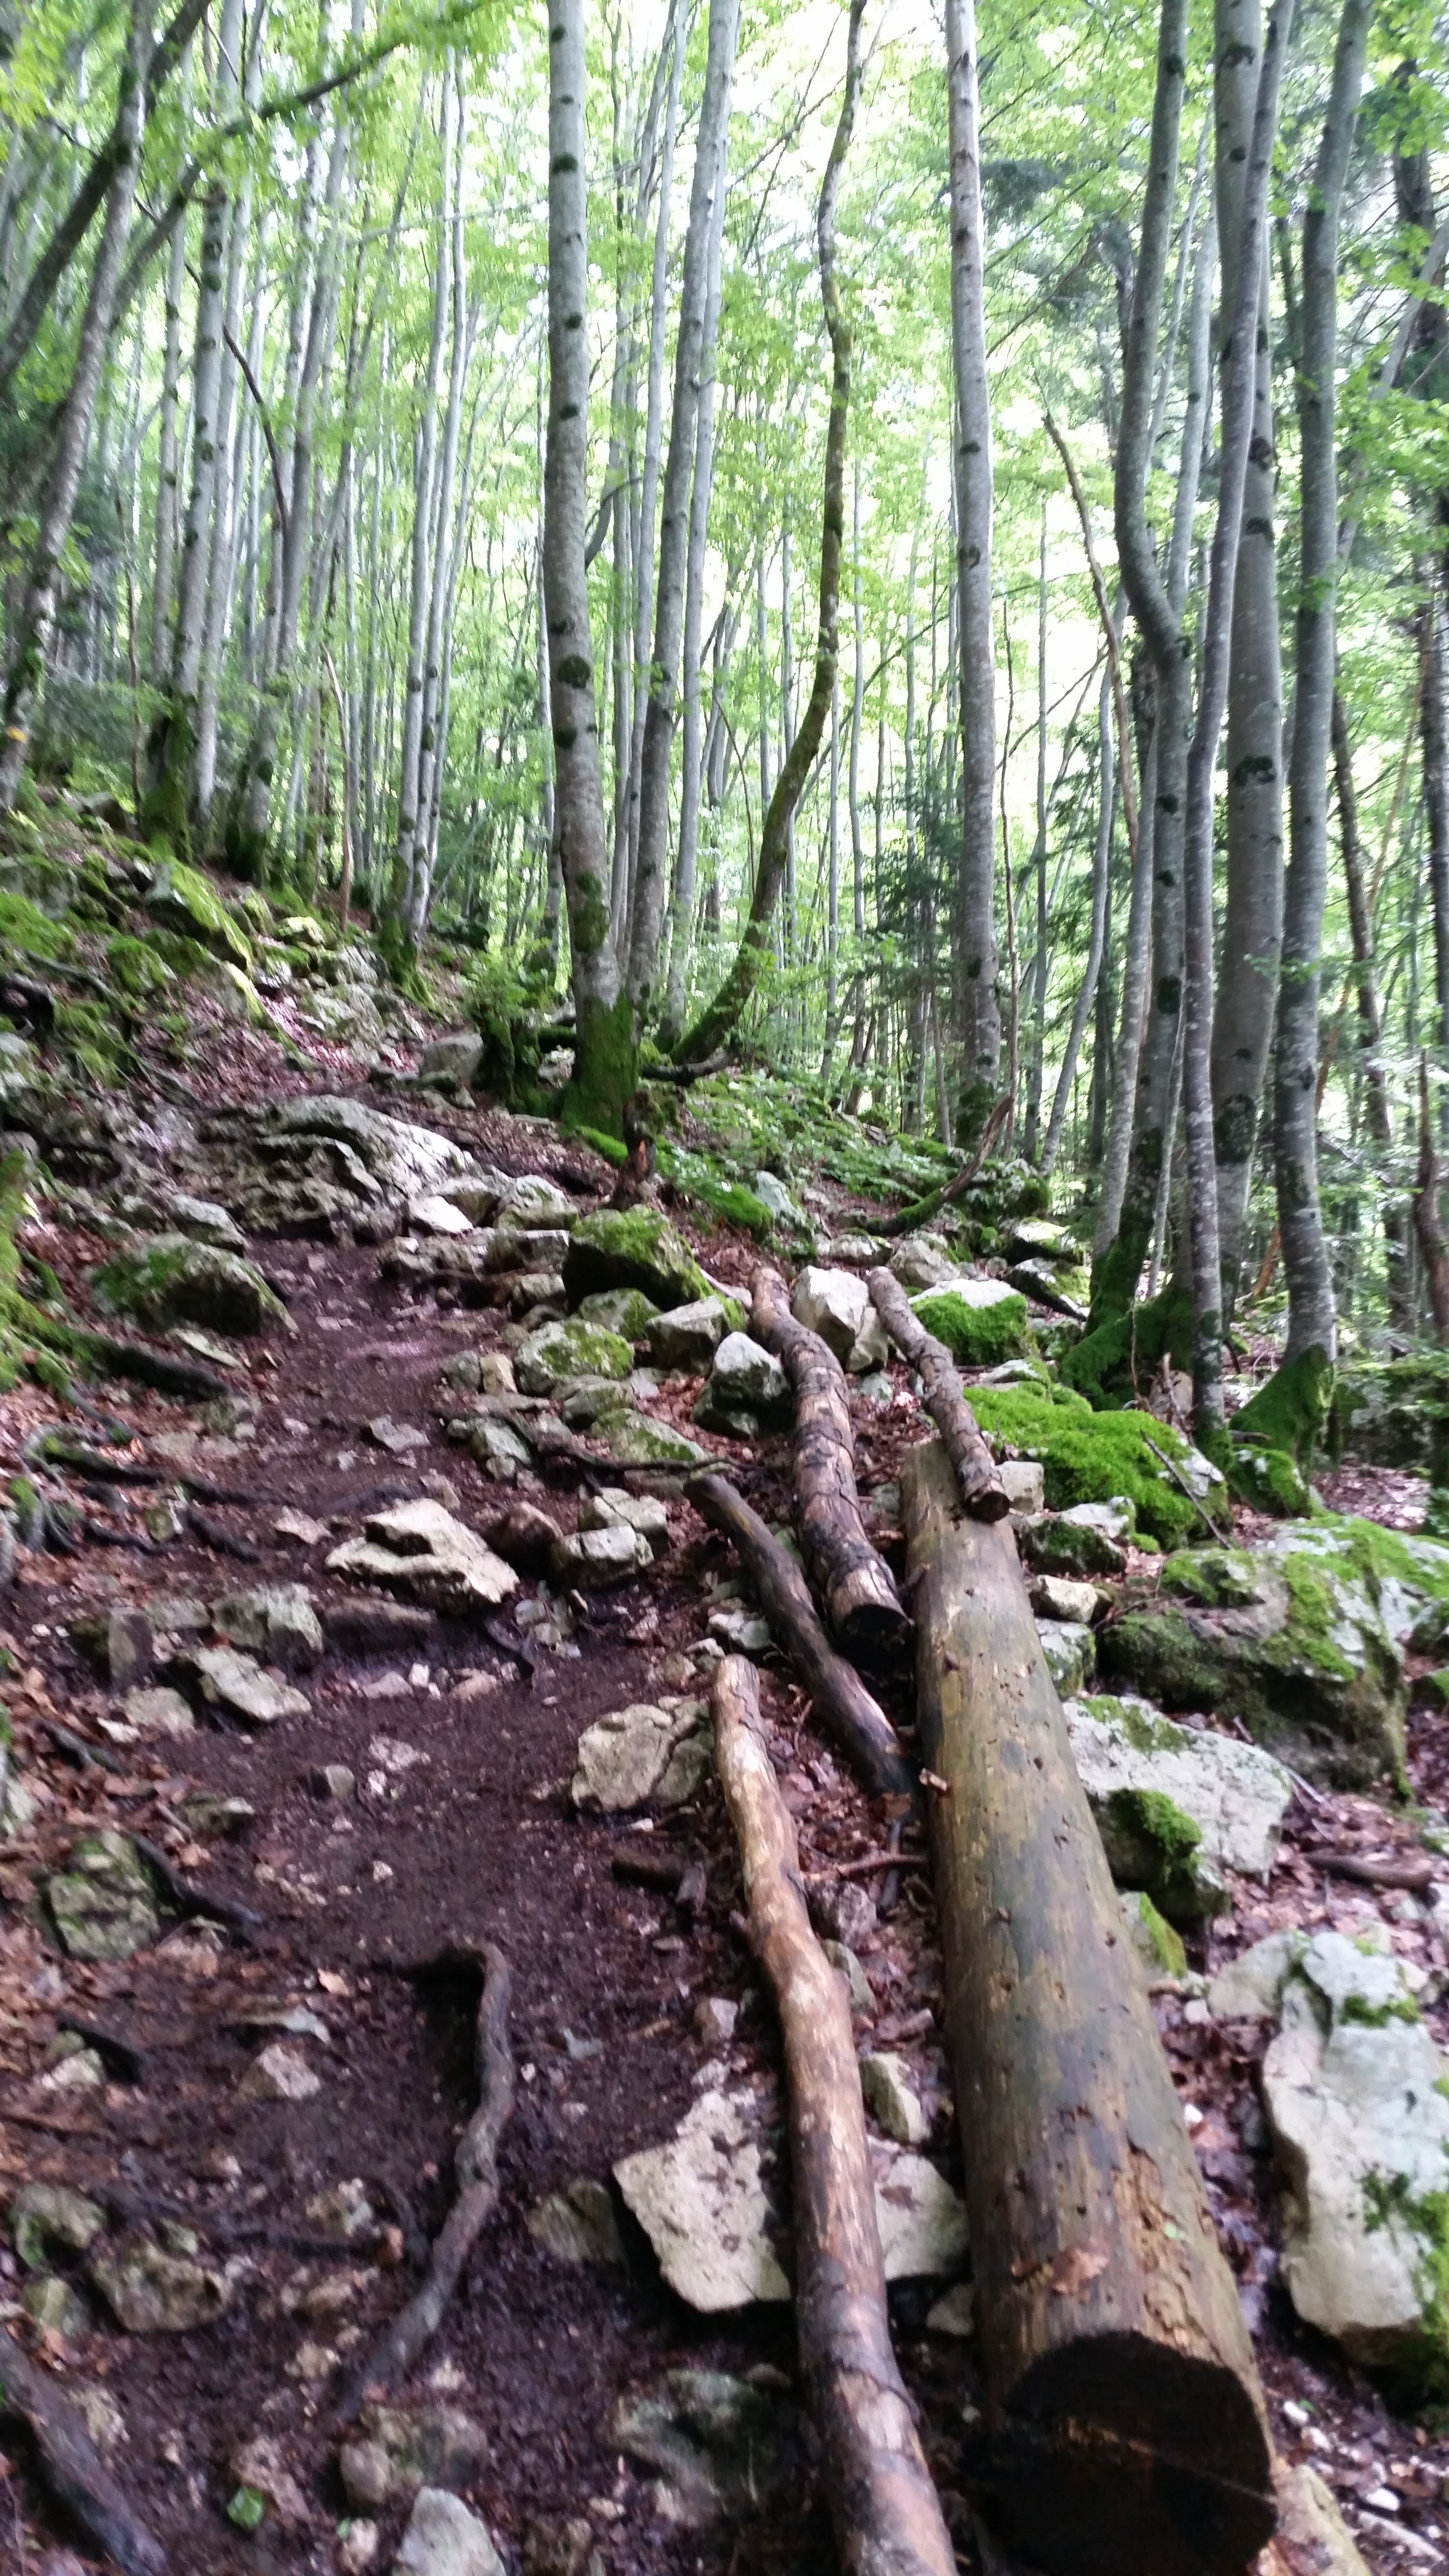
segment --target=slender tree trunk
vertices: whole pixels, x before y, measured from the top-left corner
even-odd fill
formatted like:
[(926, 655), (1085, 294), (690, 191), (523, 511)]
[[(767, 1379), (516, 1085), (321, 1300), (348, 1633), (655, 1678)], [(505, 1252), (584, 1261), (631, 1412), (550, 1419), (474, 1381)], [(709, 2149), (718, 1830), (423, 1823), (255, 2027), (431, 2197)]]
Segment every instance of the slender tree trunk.
[(703, 334), (701, 340), (693, 480), (690, 495), (683, 642), (683, 763), (679, 846), (672, 910), (667, 997), (659, 1038), (666, 1050), (675, 1043), (685, 1021), (691, 929), (694, 913), (703, 756), (701, 705), (701, 650), (709, 513), (713, 481), (715, 412), (717, 395), (716, 352), (721, 294), (727, 169), (728, 113), (719, 121), (708, 246)]
[(663, 435), (663, 390), (668, 304), (668, 249), (672, 207), (672, 178), (688, 32), (676, 6), (672, 15), (673, 51), (659, 174), (659, 201), (655, 231), (651, 293), (644, 451), (640, 481), (633, 588), (632, 716), (628, 776), (628, 842), (622, 913), (614, 928), (621, 961), (632, 960), (632, 936), (641, 828), (649, 683), (650, 614), (653, 601), (659, 477)]
[(1078, 991), (1041, 1159), (1041, 1170), (1049, 1175), (1055, 1168), (1082, 1040), (1093, 1009), (1105, 944), (1116, 785), (1113, 739), (1113, 703), (1110, 677), (1104, 677), (1099, 699), (1099, 791), (1097, 831), (1093, 865), (1091, 922), (1086, 966)]
[(822, 300), (832, 353), (831, 404), (826, 445), (816, 661), (811, 697), (773, 793), (762, 827), (759, 865), (748, 920), (731, 973), (676, 1052), (685, 1061), (704, 1059), (732, 1035), (768, 961), (771, 920), (787, 870), (792, 817), (820, 744), (833, 695), (838, 654), (838, 610), (844, 523), (844, 468), (851, 379), (851, 336), (841, 303), (836, 267), (835, 215), (840, 176), (850, 139), (861, 78), (860, 29), (865, 0), (851, 0), (844, 99), (823, 182), (816, 221)]
[(1229, 359), (1223, 389), (1219, 494), (1202, 635), (1199, 704), (1188, 763), (1184, 856), (1186, 965), (1183, 1084), (1194, 1317), (1194, 1407), (1198, 1440), (1211, 1448), (1223, 1434), (1223, 1306), (1212, 1088), (1214, 786), (1220, 736), (1227, 705), (1242, 522), (1257, 390), (1257, 328), (1268, 239), (1268, 197), (1284, 56), (1295, 0), (1276, 0), (1263, 48), (1241, 208), (1237, 302), (1230, 321)]
[[(1127, 1311), (1136, 1292), (1150, 1237), (1163, 1149), (1182, 990), (1182, 836), (1191, 673), (1180, 613), (1156, 560), (1145, 502), (1159, 330), (1176, 182), (1187, 37), (1185, 0), (1163, 0), (1146, 198), (1127, 330), (1121, 416), (1115, 471), (1115, 524), (1124, 588), (1147, 645), (1155, 677), (1154, 778), (1150, 813), (1144, 792), (1139, 837), (1151, 846), (1153, 887), (1151, 987), (1138, 1066), (1132, 1141), (1116, 1235), (1093, 1262), (1092, 1324)], [(1190, 413), (1184, 451), (1191, 449), (1193, 490), (1202, 432)]]
[(840, 840), (839, 836), (841, 700), (838, 663), (832, 700), (828, 803), (828, 861), (826, 951), (825, 1038), (820, 1075), (821, 1085), (829, 1087), (838, 1031), (838, 957), (840, 914)]
[(0, 734), (0, 814), (10, 813), (16, 798), (38, 697), (51, 664), (62, 581), (61, 558), (70, 529), (94, 415), (115, 298), (134, 205), (144, 138), (152, 44), (150, 0), (132, 0), (112, 147), (113, 167), (106, 190), (103, 223), (81, 323), (75, 363), (39, 513), (39, 525), (12, 634), (13, 645)]
[(569, 1122), (622, 1133), (623, 1108), (636, 1083), (631, 1008), (621, 986), (612, 941), (586, 565), (589, 351), (587, 334), (588, 218), (585, 167), (585, 56), (583, 0), (551, 0), (549, 12), (549, 406), (546, 444), (543, 558), (559, 846), (570, 932), (576, 1031), (575, 1066), (563, 1106)]
[(955, 488), (962, 765), (962, 842), (955, 917), (961, 1082), (956, 1110), (957, 1141), (969, 1151), (975, 1147), (996, 1100), (1000, 1075), (1001, 1019), (995, 920), (995, 678), (992, 582), (993, 468), (985, 319), (985, 240), (980, 178), (978, 48), (974, 0), (947, 0), (946, 28), (950, 170), (952, 345), (955, 404)]
[(451, 529), (456, 493), (464, 385), (470, 352), (462, 190), (467, 128), (461, 82), (457, 84), (452, 201), (440, 243), (440, 258), (446, 245), (451, 265), (452, 330), (442, 448), (436, 486), (421, 731), (419, 735), (417, 809), (421, 830), (414, 833), (407, 884), (402, 898), (402, 925), (407, 943), (415, 949), (421, 941), (429, 908), (432, 878), (432, 812), (434, 789), (447, 751), (442, 715), (445, 615), (451, 571)]
[[(1212, 1080), (1224, 1317), (1231, 1318), (1241, 1269), (1249, 1183), (1273, 1030), (1283, 907), (1283, 708), (1274, 522), (1275, 455), (1268, 294), (1269, 244), (1265, 233), (1253, 330), (1255, 345), (1253, 405), (1234, 594), (1227, 727), (1226, 896), (1212, 1043)], [(1215, 51), (1216, 198), (1222, 279), (1220, 366), (1224, 396), (1234, 357), (1231, 318), (1239, 309), (1245, 184), (1262, 50), (1261, 0), (1216, 0)]]
[(1040, 525), (1037, 586), (1038, 612), (1036, 831), (1033, 859), (1035, 914), (1035, 949), (1032, 972), (1031, 1005), (1031, 1036), (1023, 1149), (1029, 1163), (1037, 1159), (1044, 1070), (1047, 975), (1047, 831), (1048, 803), (1047, 654), (1048, 608), (1046, 511), (1043, 503)]
[(416, 435), (407, 666), (397, 832), (390, 906), (406, 941), (406, 913), (421, 807), (427, 644), (434, 572), (432, 542), (437, 480), (437, 427), (448, 316), (451, 267), (451, 236), (448, 213), (451, 179), (454, 77), (450, 56), (444, 66), (440, 120), (441, 181), (432, 319), (422, 412)]
[(1391, 1327), (1403, 1332), (1412, 1331), (1412, 1303), (1409, 1291), (1406, 1237), (1402, 1204), (1391, 1192), (1390, 1160), (1395, 1139), (1388, 1075), (1383, 1059), (1383, 1019), (1375, 967), (1372, 916), (1361, 841), (1347, 715), (1341, 693), (1335, 687), (1332, 705), (1332, 751), (1341, 851), (1351, 935), (1361, 1051), (1365, 1078), (1367, 1123), (1380, 1166), (1387, 1300)]
[(1337, 1354), (1335, 1298), (1318, 1191), (1316, 1127), (1322, 932), (1327, 880), (1327, 797), (1336, 651), (1335, 604), (1338, 552), (1336, 428), (1337, 278), (1339, 216), (1366, 58), (1370, 0), (1344, 0), (1335, 54), (1331, 95), (1303, 229), (1302, 344), (1297, 378), (1300, 451), (1300, 572), (1295, 627), (1295, 712), (1290, 772), (1290, 840), (1275, 1070), (1274, 1139), (1279, 1224), (1290, 1305), (1285, 1360), (1316, 1351), (1331, 1363)]
[(1437, 1018), (1436, 1045), (1449, 1050), (1449, 695), (1446, 691), (1446, 663), (1443, 601), (1439, 566), (1429, 558), (1419, 565), (1422, 594), (1416, 620), (1420, 675), (1420, 718), (1427, 871), (1432, 910)]
[(171, 612), (178, 516), (179, 450), (178, 428), (181, 363), (181, 312), (186, 270), (185, 217), (172, 230), (164, 298), (165, 331), (158, 453), (158, 477), (152, 605), (150, 666), (153, 679), (160, 682), (169, 660), (168, 634)]

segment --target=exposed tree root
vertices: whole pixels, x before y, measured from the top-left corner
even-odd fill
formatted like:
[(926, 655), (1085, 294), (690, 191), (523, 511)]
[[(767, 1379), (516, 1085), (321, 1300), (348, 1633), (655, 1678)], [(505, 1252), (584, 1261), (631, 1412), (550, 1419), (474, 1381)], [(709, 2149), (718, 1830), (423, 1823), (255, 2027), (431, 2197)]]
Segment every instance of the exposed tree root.
[(168, 2561), (162, 2545), (133, 2512), (123, 2492), (95, 2448), (81, 2416), (59, 2385), (30, 2361), (10, 2334), (0, 2334), (0, 2411), (22, 2420), (32, 2437), (41, 2474), (56, 2499), (125, 2576), (158, 2576)]

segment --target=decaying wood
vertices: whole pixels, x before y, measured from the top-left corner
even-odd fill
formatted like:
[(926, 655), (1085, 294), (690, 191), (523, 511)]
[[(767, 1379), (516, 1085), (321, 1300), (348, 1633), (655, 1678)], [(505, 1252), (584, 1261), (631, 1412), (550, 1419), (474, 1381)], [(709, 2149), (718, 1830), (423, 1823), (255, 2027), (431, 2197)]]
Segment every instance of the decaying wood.
[(33, 2441), (39, 2468), (51, 2493), (125, 2576), (157, 2576), (167, 2563), (165, 2550), (136, 2514), (92, 2442), (83, 2419), (60, 2386), (30, 2360), (7, 2331), (0, 2334), (0, 2412), (24, 2421)]
[(475, 2050), (480, 2104), (459, 2139), (454, 2161), (458, 2193), (431, 2251), (425, 2281), (387, 2330), (377, 2348), (346, 2380), (336, 2411), (339, 2423), (354, 2422), (366, 2397), (391, 2390), (410, 2369), (437, 2330), (473, 2246), (498, 2197), (497, 2153), (501, 2135), (514, 2103), (514, 2069), (507, 2029), (511, 1984), (507, 1963), (494, 1944), (483, 1944), (484, 1983), (477, 2016)]
[(796, 1409), (793, 1470), (797, 1523), (807, 1566), (821, 1595), (831, 1628), (849, 1650), (886, 1648), (901, 1642), (909, 1626), (891, 1572), (863, 1529), (856, 1488), (854, 1442), (844, 1372), (825, 1342), (791, 1315), (784, 1283), (777, 1273), (761, 1267), (752, 1283), (752, 1322), (759, 1340), (782, 1364), (794, 1389)]
[(966, 1518), (944, 1448), (934, 1441), (907, 1454), (901, 1477), (918, 1631), (918, 1705), (923, 1757), (950, 1787), (928, 1803), (943, 1942), (946, 2035), (961, 2133), (979, 2341), (1001, 2509), (1026, 2558), (1051, 2576), (1240, 2576), (1274, 2529), (1270, 2444), (1250, 2343), (1235, 2285), (1214, 2234), (1201, 2180), (1038, 1639), (1009, 1527)]
[(808, 2400), (823, 2449), (828, 2498), (843, 2567), (856, 2576), (954, 2576), (955, 2557), (891, 2344), (865, 2121), (847, 1990), (813, 1934), (800, 1881), (796, 1836), (762, 1736), (755, 1672), (744, 1658), (727, 1657), (716, 1671), (713, 1696), (718, 1772), (741, 1849), (752, 1945), (774, 1992), (784, 2037), (792, 2157), (797, 2329)]
[(1373, 1857), (1339, 1849), (1308, 1847), (1299, 1856), (1311, 1868), (1363, 1884), (1420, 1893), (1446, 1874), (1444, 1866), (1427, 1855), (1397, 1859)]
[(834, 1651), (825, 1634), (800, 1566), (723, 1474), (706, 1470), (688, 1480), (686, 1496), (702, 1516), (733, 1541), (768, 1623), (790, 1656), (810, 1696), (816, 1719), (842, 1750), (872, 1793), (919, 1796), (915, 1773), (892, 1725), (853, 1667)]
[(903, 1288), (887, 1268), (873, 1269), (867, 1281), (872, 1301), (894, 1343), (921, 1378), (923, 1399), (954, 1465), (964, 1505), (974, 1517), (989, 1521), (1006, 1517), (1011, 1507), (997, 1467), (963, 1391), (959, 1366), (943, 1342), (926, 1331), (912, 1310)]

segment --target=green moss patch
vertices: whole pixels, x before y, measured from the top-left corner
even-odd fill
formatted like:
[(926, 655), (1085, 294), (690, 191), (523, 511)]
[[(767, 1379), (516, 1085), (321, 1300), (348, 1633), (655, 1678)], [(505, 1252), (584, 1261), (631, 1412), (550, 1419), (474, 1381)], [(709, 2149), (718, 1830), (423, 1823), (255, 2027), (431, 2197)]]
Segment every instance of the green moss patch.
[(1169, 1921), (1191, 1924), (1226, 1908), (1230, 1898), (1215, 1873), (1204, 1868), (1199, 1857), (1203, 1836), (1200, 1826), (1160, 1790), (1126, 1787), (1114, 1791), (1096, 1807), (1097, 1822), (1112, 1875), (1118, 1882), (1147, 1891), (1154, 1905)]
[(1051, 1399), (1026, 1387), (974, 1388), (970, 1398), (982, 1429), (995, 1448), (1042, 1461), (1047, 1507), (1058, 1512), (1080, 1503), (1126, 1496), (1134, 1503), (1139, 1528), (1167, 1547), (1178, 1547), (1203, 1528), (1201, 1516), (1151, 1452), (1149, 1440), (1185, 1469), (1190, 1455), (1188, 1445), (1172, 1427), (1137, 1413), (1094, 1413), (1083, 1397), (1060, 1388)]
[(181, 936), (194, 939), (213, 954), (228, 958), (250, 975), (253, 954), (246, 935), (211, 883), (201, 872), (172, 857), (161, 862), (145, 904), (161, 923)]
[(1186, 1973), (1187, 1959), (1181, 1936), (1166, 1920), (1146, 1891), (1123, 1891), (1119, 1900), (1133, 1947), (1150, 1979), (1183, 1977)]
[(911, 1300), (913, 1310), (925, 1330), (940, 1340), (963, 1368), (986, 1369), (1026, 1354), (1032, 1344), (1025, 1296), (998, 1280), (963, 1280), (926, 1291)]
[(709, 1295), (709, 1284), (685, 1243), (665, 1217), (655, 1209), (641, 1208), (626, 1211), (606, 1210), (581, 1219), (572, 1232), (564, 1268), (565, 1291), (572, 1310), (587, 1296), (612, 1288), (638, 1288), (664, 1311)]

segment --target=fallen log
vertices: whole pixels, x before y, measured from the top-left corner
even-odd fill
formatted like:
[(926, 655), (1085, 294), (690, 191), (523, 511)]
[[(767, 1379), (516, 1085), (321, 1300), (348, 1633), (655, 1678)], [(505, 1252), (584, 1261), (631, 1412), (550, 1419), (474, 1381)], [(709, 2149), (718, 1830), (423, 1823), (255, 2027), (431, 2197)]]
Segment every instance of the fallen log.
[(685, 1497), (706, 1520), (733, 1541), (768, 1623), (791, 1658), (809, 1694), (816, 1719), (840, 1747), (873, 1794), (920, 1796), (916, 1773), (889, 1720), (855, 1670), (829, 1644), (800, 1566), (723, 1474), (705, 1470), (687, 1480)]
[(23, 2421), (33, 2441), (39, 2469), (51, 2492), (92, 2541), (126, 2576), (157, 2576), (167, 2563), (163, 2546), (140, 2520), (91, 2439), (83, 2419), (61, 2385), (34, 2364), (9, 2333), (0, 2333), (0, 2413)]
[(1383, 1858), (1335, 1848), (1304, 1847), (1298, 1856), (1313, 1869), (1368, 1885), (1420, 1893), (1447, 1874), (1443, 1865), (1427, 1855)]
[(373, 2353), (358, 2365), (344, 2383), (336, 2411), (339, 2424), (354, 2422), (366, 2397), (384, 2394), (403, 2378), (437, 2330), (473, 2246), (498, 2197), (497, 2154), (500, 2136), (513, 2107), (513, 2060), (507, 2034), (510, 1982), (508, 1966), (495, 1945), (483, 1944), (484, 1983), (477, 2016), (475, 2048), (480, 2103), (458, 2141), (454, 2161), (458, 2193), (431, 2248), (426, 2276), (415, 2294), (390, 2325)]
[(892, 1574), (864, 1530), (856, 1491), (854, 1442), (844, 1372), (825, 1342), (791, 1315), (782, 1278), (762, 1267), (752, 1282), (752, 1324), (758, 1338), (780, 1361), (792, 1383), (796, 1405), (793, 1468), (797, 1523), (807, 1566), (821, 1595), (832, 1630), (849, 1650), (890, 1648), (903, 1641), (909, 1626)]
[(1006, 1517), (1011, 1507), (994, 1458), (963, 1393), (959, 1366), (944, 1343), (926, 1331), (913, 1311), (901, 1285), (887, 1268), (881, 1267), (870, 1272), (867, 1283), (875, 1309), (905, 1359), (919, 1373), (925, 1403), (955, 1469), (963, 1501), (972, 1516), (989, 1522)]
[(954, 2576), (955, 2557), (892, 2347), (859, 2074), (847, 1991), (811, 1929), (800, 1881), (796, 1837), (762, 1736), (755, 1672), (743, 1658), (727, 1657), (716, 1670), (713, 1695), (718, 1772), (742, 1854), (752, 1945), (774, 1992), (785, 2043), (792, 2167), (797, 2332), (808, 2401), (823, 2450), (827, 2493), (842, 2565), (858, 2576)]
[(949, 1787), (928, 1804), (944, 1956), (945, 2029), (961, 2134), (979, 2338), (1000, 2515), (1029, 2561), (1057, 2576), (1241, 2576), (1274, 2529), (1270, 2444), (1249, 2338), (1233, 2280), (1215, 2237), (1202, 2183), (1036, 1633), (1009, 1526), (968, 1519), (944, 1448), (934, 1441), (907, 1454), (900, 1477), (918, 1628), (918, 1704), (923, 1756)]

